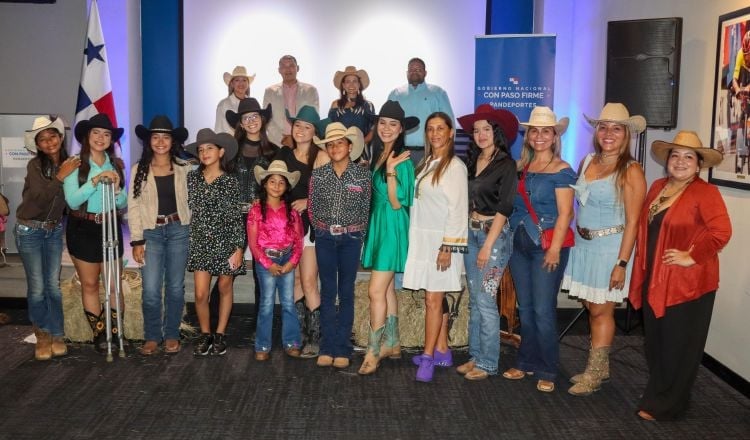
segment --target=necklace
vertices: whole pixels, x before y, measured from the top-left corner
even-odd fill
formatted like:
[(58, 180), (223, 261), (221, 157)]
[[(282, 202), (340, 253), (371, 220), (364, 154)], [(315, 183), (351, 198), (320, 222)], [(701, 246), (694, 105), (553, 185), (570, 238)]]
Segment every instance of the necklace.
[(544, 172), (554, 159), (554, 155), (552, 155), (548, 162), (546, 164), (541, 170), (537, 171), (531, 171), (529, 172), (540, 173)]
[[(617, 161), (618, 154), (614, 154), (606, 155), (605, 155), (601, 153), (597, 154), (597, 160), (600, 165), (611, 165), (616, 163)], [(608, 159), (612, 157), (616, 158), (612, 161), (605, 161)]]
[(686, 187), (691, 183), (693, 179), (691, 179), (684, 184), (671, 194), (665, 195), (668, 185), (665, 185), (663, 189), (662, 189), (654, 202), (649, 206), (648, 213), (648, 220), (649, 224), (652, 222), (655, 215), (661, 211), (662, 206), (668, 202), (671, 199), (685, 190)]

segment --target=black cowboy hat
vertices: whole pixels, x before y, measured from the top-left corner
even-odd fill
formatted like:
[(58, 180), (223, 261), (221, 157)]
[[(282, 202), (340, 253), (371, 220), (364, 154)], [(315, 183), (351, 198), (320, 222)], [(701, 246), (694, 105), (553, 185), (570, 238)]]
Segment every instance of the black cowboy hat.
[(240, 100), (237, 112), (228, 109), (225, 114), (225, 118), (231, 127), (235, 127), (240, 120), (242, 115), (247, 113), (256, 112), (258, 113), (268, 121), (271, 119), (272, 109), (270, 102), (265, 109), (262, 109), (260, 104), (257, 99), (250, 97), (252, 98), (245, 98)]
[(173, 128), (173, 125), (170, 119), (165, 115), (157, 115), (152, 119), (148, 128), (140, 124), (135, 127), (135, 133), (137, 137), (141, 139), (144, 143), (148, 143), (150, 136), (154, 133), (167, 133), (171, 135), (173, 139), (178, 145), (183, 143), (188, 138), (188, 130), (183, 127)]
[(120, 128), (114, 127), (108, 115), (103, 113), (99, 113), (87, 120), (83, 120), (77, 123), (74, 130), (74, 136), (79, 143), (83, 143), (85, 137), (92, 128), (102, 128), (111, 131), (112, 135), (112, 142), (116, 143), (124, 133), (124, 129)]
[(419, 125), (419, 118), (412, 116), (406, 117), (404, 111), (398, 101), (388, 100), (383, 105), (380, 110), (379, 114), (373, 116), (376, 118), (385, 117), (398, 120), (402, 125), (404, 132), (410, 131)]

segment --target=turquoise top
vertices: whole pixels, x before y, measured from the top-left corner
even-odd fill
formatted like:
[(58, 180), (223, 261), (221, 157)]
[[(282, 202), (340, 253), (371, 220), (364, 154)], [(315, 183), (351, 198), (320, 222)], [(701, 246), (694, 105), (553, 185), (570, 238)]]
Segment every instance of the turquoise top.
[[(79, 186), (78, 175), (78, 171), (73, 172), (66, 177), (63, 184), (65, 199), (71, 209), (76, 210), (80, 208), (84, 203), (88, 202), (86, 212), (98, 214), (102, 212), (102, 193), (103, 185), (92, 186), (91, 179), (104, 171), (116, 170), (110, 160), (109, 155), (105, 154), (105, 162), (101, 167), (89, 158), (90, 170), (85, 183)], [(117, 209), (123, 209), (127, 204), (127, 194), (123, 187), (118, 193), (115, 201)]]

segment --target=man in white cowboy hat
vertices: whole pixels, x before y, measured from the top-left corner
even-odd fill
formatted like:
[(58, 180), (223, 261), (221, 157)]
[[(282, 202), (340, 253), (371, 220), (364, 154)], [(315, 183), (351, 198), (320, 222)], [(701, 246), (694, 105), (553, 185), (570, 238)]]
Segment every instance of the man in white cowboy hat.
[(414, 116), (420, 119), (419, 129), (406, 133), (405, 142), (405, 148), (411, 151), (411, 158), (417, 164), (424, 155), (424, 129), (427, 118), (432, 113), (439, 111), (449, 114), (450, 120), (454, 121), (454, 114), (447, 93), (439, 86), (425, 83), (426, 72), (425, 63), (422, 59), (415, 57), (408, 61), (407, 76), (408, 83), (395, 89), (388, 96), (388, 100), (398, 101), (407, 116)]
[(266, 88), (263, 100), (263, 108), (272, 105), (273, 115), (267, 127), (267, 134), (270, 141), (279, 146), (283, 145), (291, 147), (291, 126), (285, 116), (286, 112), (292, 115), (296, 115), (299, 109), (308, 104), (319, 111), (319, 97), (317, 89), (313, 85), (297, 81), (297, 75), (299, 68), (296, 58), (291, 55), (283, 55), (279, 61), (278, 71), (282, 78), (282, 82)]
[(250, 84), (255, 80), (255, 73), (251, 77), (244, 66), (236, 66), (232, 72), (224, 72), (223, 79), (228, 88), (228, 96), (220, 101), (217, 106), (214, 132), (218, 133), (223, 132), (234, 134), (234, 128), (227, 123), (225, 115), (228, 110), (237, 111), (240, 100), (250, 96)]

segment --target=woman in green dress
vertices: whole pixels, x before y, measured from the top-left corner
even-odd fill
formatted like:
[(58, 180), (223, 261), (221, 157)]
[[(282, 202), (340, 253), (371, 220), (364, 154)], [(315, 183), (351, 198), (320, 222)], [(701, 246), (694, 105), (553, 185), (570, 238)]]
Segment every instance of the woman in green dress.
[(413, 200), (414, 182), (414, 168), (408, 151), (404, 149), (405, 132), (418, 126), (419, 120), (415, 117), (406, 117), (398, 102), (389, 100), (383, 105), (377, 118), (372, 150), (381, 152), (377, 158), (373, 157), (371, 166), (373, 171), (372, 196), (370, 220), (362, 257), (362, 266), (372, 269), (369, 287), (370, 311), (370, 329), (367, 353), (358, 374), (367, 375), (376, 372), (380, 359), (387, 357), (399, 358), (401, 350), (398, 329), (398, 314), (394, 278), (395, 272), (403, 272), (408, 248), (409, 216), (408, 209)]

